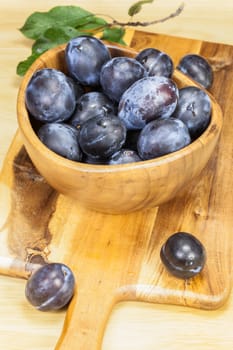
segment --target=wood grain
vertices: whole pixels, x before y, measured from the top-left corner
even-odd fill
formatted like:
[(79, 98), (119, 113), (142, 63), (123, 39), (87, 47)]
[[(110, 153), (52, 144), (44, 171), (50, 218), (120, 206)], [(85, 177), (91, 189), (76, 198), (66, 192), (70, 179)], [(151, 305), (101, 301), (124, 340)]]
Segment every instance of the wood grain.
[[(77, 281), (77, 292), (68, 310), (62, 334), (55, 349), (70, 349), (81, 344), (80, 348), (92, 350), (100, 348), (104, 331), (108, 317), (115, 303), (120, 301), (135, 300), (183, 305), (209, 309), (220, 307), (227, 299), (231, 289), (232, 247), (231, 243), (232, 227), (232, 147), (231, 136), (233, 132), (231, 120), (232, 106), (230, 102), (233, 94), (230, 84), (233, 74), (231, 62), (232, 47), (224, 45), (219, 45), (181, 39), (180, 46), (178, 38), (175, 42), (179, 49), (180, 55), (190, 51), (200, 53), (212, 60), (216, 68), (215, 78), (212, 92), (222, 106), (224, 113), (224, 124), (221, 138), (217, 148), (207, 167), (200, 176), (185, 193), (178, 195), (176, 199), (155, 209), (122, 216), (98, 214), (82, 208), (70, 198), (54, 193), (36, 172), (23, 149), (20, 137), (16, 135), (5, 161), (1, 179), (2, 193), (7, 200), (6, 220), (1, 233), (1, 239), (7, 249), (0, 255), (9, 259), (9, 246), (11, 263), (7, 260), (9, 271), (14, 271), (14, 275), (27, 277), (28, 259), (33, 257), (35, 263), (48, 259), (52, 261), (62, 261), (70, 265), (75, 273)], [(185, 230), (193, 233), (205, 243), (207, 250), (207, 264), (201, 275), (195, 277), (188, 283), (170, 276), (161, 264), (158, 253), (162, 243), (170, 234), (179, 230)], [(136, 31), (131, 45), (136, 48), (153, 46), (167, 51), (172, 54), (175, 39)], [(17, 229), (21, 237), (20, 242), (25, 250), (15, 249), (15, 238), (13, 229)], [(24, 194), (24, 193), (40, 193), (38, 201), (32, 197), (30, 203)], [(35, 241), (32, 233), (31, 240), (27, 241), (28, 232), (38, 232), (40, 239)], [(25, 271), (22, 275), (22, 265), (18, 269), (18, 264), (23, 258)], [(49, 210), (45, 219), (41, 220), (46, 206)], [(32, 221), (29, 220), (28, 211), (32, 213)], [(8, 241), (9, 236), (13, 238)]]

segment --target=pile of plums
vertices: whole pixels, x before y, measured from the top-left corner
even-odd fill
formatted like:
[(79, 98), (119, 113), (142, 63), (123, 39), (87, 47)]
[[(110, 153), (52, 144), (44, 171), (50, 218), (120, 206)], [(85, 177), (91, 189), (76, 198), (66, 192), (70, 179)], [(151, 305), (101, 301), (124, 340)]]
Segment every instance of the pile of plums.
[[(49, 149), (70, 160), (95, 164), (107, 164), (112, 165), (152, 159), (178, 150), (188, 145), (201, 135), (208, 126), (211, 116), (211, 102), (206, 90), (196, 86), (178, 87), (172, 78), (174, 67), (172, 59), (165, 53), (153, 48), (144, 49), (133, 58), (127, 57), (112, 57), (109, 49), (101, 40), (88, 36), (80, 36), (69, 41), (65, 50), (65, 63), (68, 73), (66, 74), (59, 70), (51, 68), (40, 69), (34, 73), (27, 86), (25, 99), (27, 108), (32, 120), (36, 120), (39, 125), (36, 131), (39, 138)], [(194, 79), (206, 89), (212, 84), (213, 75), (211, 67), (202, 56), (189, 54), (182, 58), (177, 68)]]

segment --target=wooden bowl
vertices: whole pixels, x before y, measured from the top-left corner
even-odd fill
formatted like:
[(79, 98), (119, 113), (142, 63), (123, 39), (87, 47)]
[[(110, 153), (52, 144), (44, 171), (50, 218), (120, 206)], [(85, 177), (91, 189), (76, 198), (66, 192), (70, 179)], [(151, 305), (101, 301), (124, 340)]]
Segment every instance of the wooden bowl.
[[(17, 110), (18, 123), (24, 144), (30, 158), (40, 174), (46, 179), (48, 183), (60, 193), (73, 197), (82, 205), (93, 210), (109, 213), (125, 213), (154, 207), (171, 199), (188, 185), (194, 178), (198, 176), (207, 163), (216, 145), (222, 127), (222, 115), (221, 110), (215, 99), (209, 94), (212, 104), (212, 114), (209, 126), (201, 136), (189, 145), (178, 151), (155, 159), (121, 165), (96, 165), (70, 161), (54, 153), (41, 143), (32, 127), (25, 104), (25, 91), (32, 74), (37, 70), (43, 68), (55, 68), (66, 72), (64, 57), (65, 44), (48, 51), (38, 58), (28, 71), (23, 79), (18, 93)], [(128, 47), (108, 45), (112, 56), (124, 56), (133, 57), (138, 53)], [(176, 69), (172, 77), (179, 87), (198, 85)]]

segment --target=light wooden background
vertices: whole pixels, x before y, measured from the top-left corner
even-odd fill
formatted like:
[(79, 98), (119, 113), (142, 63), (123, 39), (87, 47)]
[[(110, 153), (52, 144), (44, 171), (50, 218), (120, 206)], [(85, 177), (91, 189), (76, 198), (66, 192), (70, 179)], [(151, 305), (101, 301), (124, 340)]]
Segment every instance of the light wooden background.
[[(114, 310), (107, 328), (102, 350), (143, 350), (174, 350), (178, 349), (213, 350), (218, 349), (229, 350), (233, 348), (233, 335), (231, 328), (233, 321), (233, 293), (229, 302), (217, 311), (206, 311), (189, 309), (182, 307), (136, 303), (126, 303), (118, 305)], [(78, 5), (96, 13), (105, 14), (112, 14), (117, 20), (128, 20), (127, 9), (134, 1), (126, 0), (110, 1), (106, 0), (86, 1), (68, 1), (42, 0), (38, 1), (20, 0), (0, 0), (0, 146), (0, 166), (2, 166), (3, 160), (17, 127), (15, 110), (17, 90), (21, 79), (15, 75), (16, 64), (30, 53), (30, 42), (22, 37), (18, 30), (22, 25), (27, 16), (36, 10), (41, 11), (47, 10), (54, 6), (71, 4)], [(0, 276), (0, 349), (9, 350), (31, 349), (36, 350), (52, 350), (60, 334), (64, 318), (64, 312), (56, 314), (37, 312), (28, 305), (24, 297), (25, 281), (6, 277)], [(146, 28), (146, 30), (180, 36), (233, 44), (233, 0), (222, 1), (212, 0), (185, 0), (185, 11), (177, 18), (165, 23)], [(135, 18), (139, 20), (148, 20), (162, 17), (175, 10), (181, 2), (177, 0), (156, 0), (153, 5), (145, 5), (143, 11)], [(4, 208), (4, 203), (0, 203), (0, 213)], [(2, 218), (0, 214), (0, 221), (2, 225)]]

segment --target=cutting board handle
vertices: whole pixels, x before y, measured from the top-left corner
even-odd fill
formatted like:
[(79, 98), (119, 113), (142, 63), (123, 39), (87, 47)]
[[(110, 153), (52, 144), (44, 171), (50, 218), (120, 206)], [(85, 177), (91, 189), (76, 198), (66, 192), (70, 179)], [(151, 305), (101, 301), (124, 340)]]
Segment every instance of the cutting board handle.
[(62, 333), (54, 350), (100, 350), (106, 324), (113, 307), (116, 302), (113, 292), (101, 287), (101, 279), (87, 288), (83, 288), (77, 292), (71, 302), (67, 311)]

